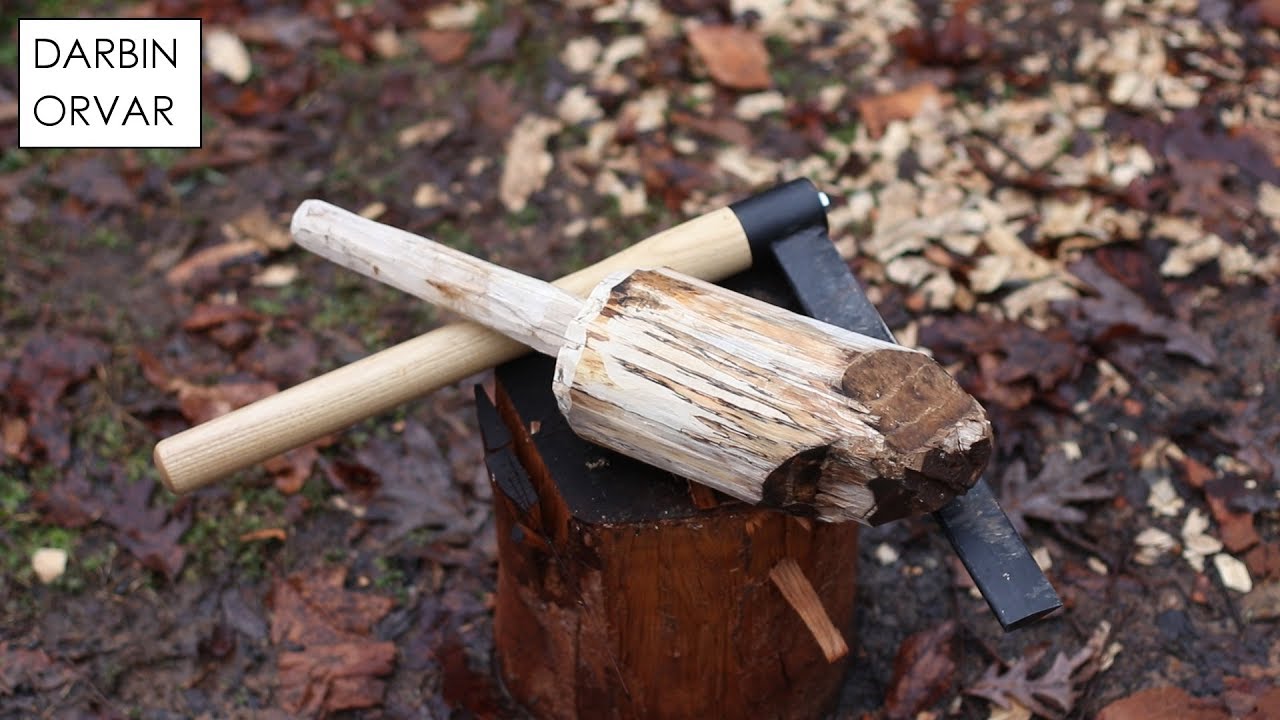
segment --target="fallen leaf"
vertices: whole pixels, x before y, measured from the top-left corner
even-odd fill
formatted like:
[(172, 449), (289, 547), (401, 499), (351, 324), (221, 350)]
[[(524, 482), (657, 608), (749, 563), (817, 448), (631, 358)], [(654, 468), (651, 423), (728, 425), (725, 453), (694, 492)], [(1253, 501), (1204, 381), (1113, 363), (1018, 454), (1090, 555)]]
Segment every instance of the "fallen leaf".
[(1280, 582), (1272, 582), (1255, 586), (1240, 602), (1241, 610), (1244, 619), (1248, 622), (1273, 620), (1280, 617)]
[(248, 80), (252, 72), (252, 63), (248, 51), (239, 37), (225, 29), (217, 28), (209, 31), (204, 38), (203, 46), (206, 62), (210, 68), (237, 84), (243, 84)]
[(36, 693), (52, 693), (75, 679), (75, 672), (65, 665), (56, 662), (42, 649), (27, 649), (19, 647), (9, 641), (0, 641), (0, 697), (13, 696), (20, 688), (25, 687)]
[(289, 229), (286, 225), (271, 218), (264, 205), (258, 205), (223, 227), (223, 233), (229, 241), (250, 240), (260, 245), (264, 251), (286, 251), (293, 244)]
[(1177, 718), (1181, 720), (1227, 720), (1229, 713), (1217, 703), (1209, 699), (1193, 697), (1178, 687), (1161, 687), (1142, 690), (1122, 699), (1112, 702), (1099, 711), (1096, 720), (1163, 720), (1167, 718)]
[(471, 55), (469, 62), (472, 67), (490, 63), (514, 61), (516, 54), (516, 47), (527, 26), (523, 13), (515, 6), (507, 12), (501, 25), (491, 30), (487, 35), (484, 46)]
[(416, 38), (428, 56), (433, 62), (443, 65), (451, 64), (459, 61), (465, 56), (472, 41), (472, 34), (465, 30), (447, 30), (427, 29), (417, 33)]
[(1050, 668), (1038, 677), (1031, 677), (1031, 673), (1048, 650), (1044, 648), (1034, 649), (1008, 667), (1006, 672), (1000, 672), (1001, 664), (992, 664), (975, 684), (965, 690), (966, 694), (982, 697), (1001, 707), (1010, 708), (1017, 703), (1047, 718), (1060, 718), (1073, 710), (1080, 693), (1080, 687), (1097, 673), (1111, 625), (1103, 622), (1084, 647), (1069, 657), (1060, 652), (1056, 655)]
[(0, 452), (5, 456), (24, 462), (29, 462), (30, 457), (24, 450), (27, 441), (29, 428), (27, 422), (21, 418), (0, 415)]
[(913, 60), (926, 65), (940, 65), (962, 66), (978, 62), (992, 52), (993, 38), (984, 28), (971, 22), (966, 15), (976, 4), (976, 0), (961, 0), (951, 5), (951, 14), (944, 25), (936, 30), (925, 27), (916, 27), (903, 30), (894, 35), (893, 39)]
[(515, 128), (507, 143), (505, 160), (499, 187), (499, 197), (506, 208), (512, 212), (519, 212), (527, 206), (529, 196), (543, 187), (546, 177), (554, 166), (554, 159), (546, 149), (547, 140), (562, 129), (562, 125), (559, 121), (536, 115), (531, 115), (522, 119)]
[(243, 41), (263, 45), (273, 45), (297, 51), (314, 42), (334, 42), (337, 38), (336, 34), (320, 20), (311, 14), (299, 14), (252, 16), (246, 18), (236, 25), (234, 34)]
[(1166, 351), (1188, 357), (1205, 366), (1211, 366), (1216, 362), (1217, 352), (1210, 340), (1184, 323), (1152, 312), (1140, 297), (1103, 271), (1093, 260), (1087, 258), (1071, 265), (1069, 269), (1072, 274), (1095, 289), (1100, 296), (1083, 298), (1076, 303), (1087, 319), (1090, 331), (1097, 339), (1105, 339), (1133, 331), (1163, 339)]
[(368, 504), (368, 520), (386, 524), (386, 539), (391, 542), (421, 527), (433, 527), (464, 533), (470, 529), (466, 522), (466, 507), (453, 480), (452, 470), (433, 437), (420, 422), (409, 421), (398, 441), (372, 440), (356, 453), (356, 460), (378, 479), (378, 484)]
[(27, 410), (27, 439), (43, 450), (48, 461), (58, 468), (70, 459), (70, 440), (71, 416), (58, 402), (69, 388), (88, 378), (95, 368), (106, 362), (110, 356), (110, 349), (98, 340), (69, 333), (53, 334), (42, 332), (32, 336), (24, 347), (7, 385), (6, 398)]
[(184, 417), (194, 426), (249, 404), (259, 399), (278, 392), (278, 386), (274, 383), (259, 381), (230, 381), (208, 386), (196, 385), (180, 379), (172, 380), (166, 389), (176, 392), (178, 396), (179, 407)]
[(762, 37), (758, 32), (732, 25), (701, 25), (689, 31), (688, 38), (695, 52), (705, 64), (713, 80), (723, 86), (738, 90), (760, 90), (768, 88), (772, 83), (769, 71), (769, 55)]
[(97, 492), (95, 487), (82, 473), (73, 468), (72, 471), (54, 481), (47, 490), (38, 490), (32, 495), (33, 505), (41, 514), (41, 518), (46, 522), (68, 528), (82, 528), (98, 520), (105, 511), (104, 498)]
[(108, 161), (99, 156), (88, 156), (61, 165), (50, 177), (48, 183), (54, 187), (64, 190), (91, 207), (98, 208), (132, 208), (136, 203), (136, 197), (124, 179)]
[(217, 169), (243, 164), (267, 157), (278, 147), (286, 142), (288, 138), (286, 134), (255, 127), (220, 127), (206, 134), (204, 145), (198, 150), (184, 154), (172, 165), (171, 174), (177, 176), (206, 168)]
[(251, 309), (238, 304), (226, 303), (200, 303), (195, 305), (182, 324), (183, 329), (189, 332), (201, 332), (216, 328), (229, 322), (238, 321), (245, 321), (253, 323), (261, 322), (262, 316)]
[(884, 702), (885, 716), (891, 720), (911, 718), (939, 701), (951, 688), (956, 668), (954, 641), (957, 625), (954, 620), (947, 620), (932, 628), (914, 633), (900, 645), (894, 664), (894, 670)]
[(1118, 491), (1104, 483), (1086, 483), (1088, 479), (1101, 473), (1108, 467), (1105, 462), (1094, 460), (1069, 461), (1061, 451), (1055, 451), (1048, 456), (1041, 471), (1033, 480), (1029, 480), (1025, 464), (1020, 458), (1010, 463), (1002, 478), (1001, 489), (1001, 503), (1013, 524), (1024, 534), (1030, 532), (1025, 518), (1036, 518), (1050, 522), (1081, 523), (1089, 517), (1084, 511), (1073, 506), (1074, 503), (1099, 501), (1113, 497)]
[(170, 580), (175, 579), (182, 568), (185, 560), (185, 551), (178, 541), (191, 524), (191, 506), (183, 502), (182, 509), (174, 513), (162, 505), (153, 507), (150, 502), (156, 485), (150, 478), (130, 482), (117, 475), (115, 481), (116, 498), (105, 507), (102, 519), (115, 530), (114, 536), (117, 542), (140, 560), (144, 567), (164, 573)]
[(301, 447), (290, 450), (263, 463), (263, 467), (272, 475), (275, 486), (282, 494), (291, 495), (299, 492), (311, 474), (319, 455), (314, 442)]
[(857, 102), (857, 107), (870, 137), (879, 139), (890, 122), (898, 120), (909, 120), (927, 108), (941, 109), (946, 96), (940, 94), (936, 86), (930, 83), (923, 83), (892, 93), (861, 98)]
[(268, 601), (272, 609), (270, 634), (272, 643), (283, 649), (278, 658), (277, 675), (281, 703), (288, 712), (312, 715), (356, 708), (372, 707), (381, 703), (386, 687), (385, 682), (375, 678), (392, 672), (396, 654), (394, 643), (377, 641), (369, 637), (374, 624), (387, 614), (395, 604), (392, 599), (372, 594), (351, 592), (344, 588), (345, 567), (329, 567), (292, 575), (274, 584)]
[(171, 268), (166, 274), (166, 282), (171, 286), (177, 288), (186, 288), (195, 285), (197, 280), (217, 278), (229, 265), (256, 262), (264, 256), (262, 244), (252, 240), (242, 240), (213, 246), (200, 251)]

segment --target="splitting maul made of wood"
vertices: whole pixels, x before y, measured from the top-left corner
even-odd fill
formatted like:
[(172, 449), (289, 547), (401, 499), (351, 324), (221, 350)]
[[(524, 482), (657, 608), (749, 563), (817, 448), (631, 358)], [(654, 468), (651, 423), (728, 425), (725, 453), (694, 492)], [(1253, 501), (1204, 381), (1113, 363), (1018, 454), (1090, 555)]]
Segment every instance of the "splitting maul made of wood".
[(293, 218), (293, 234), (298, 244), (339, 264), (461, 314), (558, 360), (553, 385), (559, 407), (576, 433), (590, 441), (715, 488), (739, 499), (834, 521), (849, 520), (877, 524), (936, 510), (969, 489), (984, 468), (991, 449), (990, 426), (982, 407), (927, 355), (805, 317), (705, 282), (664, 269), (621, 271), (606, 278), (583, 301), (549, 284), (318, 201), (306, 201)]

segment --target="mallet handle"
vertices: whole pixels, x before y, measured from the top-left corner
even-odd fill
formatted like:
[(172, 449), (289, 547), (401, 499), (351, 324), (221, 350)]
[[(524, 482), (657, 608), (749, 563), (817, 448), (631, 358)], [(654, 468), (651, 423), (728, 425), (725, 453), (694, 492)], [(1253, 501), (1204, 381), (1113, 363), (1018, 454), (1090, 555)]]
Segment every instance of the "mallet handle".
[[(434, 330), (161, 441), (155, 448), (154, 459), (167, 488), (178, 493), (189, 492), (252, 465), (346, 427), (523, 354), (527, 347), (474, 323), (457, 323)], [(749, 268), (752, 256), (743, 226), (730, 208), (722, 208), (650, 237), (598, 263), (555, 281), (554, 285), (580, 297), (586, 294), (611, 272), (660, 265), (708, 280), (717, 280)], [(362, 218), (351, 226), (353, 232), (380, 233), (387, 227)], [(294, 218), (325, 205), (311, 200), (300, 207)]]
[(301, 246), (340, 265), (459, 314), (547, 355), (555, 355), (563, 341), (564, 331), (582, 304), (581, 300), (548, 283), (502, 267), (400, 229), (383, 225), (318, 200), (307, 200), (294, 213), (292, 225), (293, 238)]

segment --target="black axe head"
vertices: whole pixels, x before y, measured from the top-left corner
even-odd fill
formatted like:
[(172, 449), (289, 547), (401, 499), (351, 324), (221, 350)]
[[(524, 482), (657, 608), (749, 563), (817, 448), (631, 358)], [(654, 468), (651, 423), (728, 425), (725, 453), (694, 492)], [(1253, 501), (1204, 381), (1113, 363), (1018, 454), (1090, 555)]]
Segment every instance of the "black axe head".
[[(807, 179), (796, 179), (731, 205), (751, 244), (754, 263), (775, 261), (807, 314), (818, 320), (882, 340), (895, 343), (890, 331), (831, 242), (826, 217), (827, 197)], [(982, 478), (967, 492), (933, 514), (1005, 631), (1029, 624), (1062, 606), (1061, 601)]]

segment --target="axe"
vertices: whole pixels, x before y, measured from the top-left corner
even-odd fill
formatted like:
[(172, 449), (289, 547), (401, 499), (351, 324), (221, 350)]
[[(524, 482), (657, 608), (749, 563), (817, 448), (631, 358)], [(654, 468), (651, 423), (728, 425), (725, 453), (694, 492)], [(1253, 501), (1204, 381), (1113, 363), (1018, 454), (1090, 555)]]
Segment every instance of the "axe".
[[(167, 485), (178, 493), (192, 490), (225, 475), (414, 398), (524, 352), (523, 347), (475, 325), (463, 323), (442, 328), (160, 442), (155, 457)], [(782, 248), (781, 238), (804, 236), (825, 243), (828, 254), (836, 256), (825, 233), (825, 196), (800, 179), (696, 219), (637, 244), (617, 256), (560, 280), (556, 284), (581, 294), (611, 269), (663, 265), (715, 280), (736, 272)], [(970, 493), (949, 503), (937, 516), (1003, 625), (1009, 628), (1043, 615), (1059, 604), (1053, 592), (981, 480)], [(881, 321), (838, 256), (823, 270), (842, 269), (846, 294), (839, 295), (839, 282), (833, 283), (835, 304), (853, 312), (831, 320), (873, 326)], [(810, 237), (818, 225), (821, 238)], [(788, 259), (778, 256), (785, 271)]]

